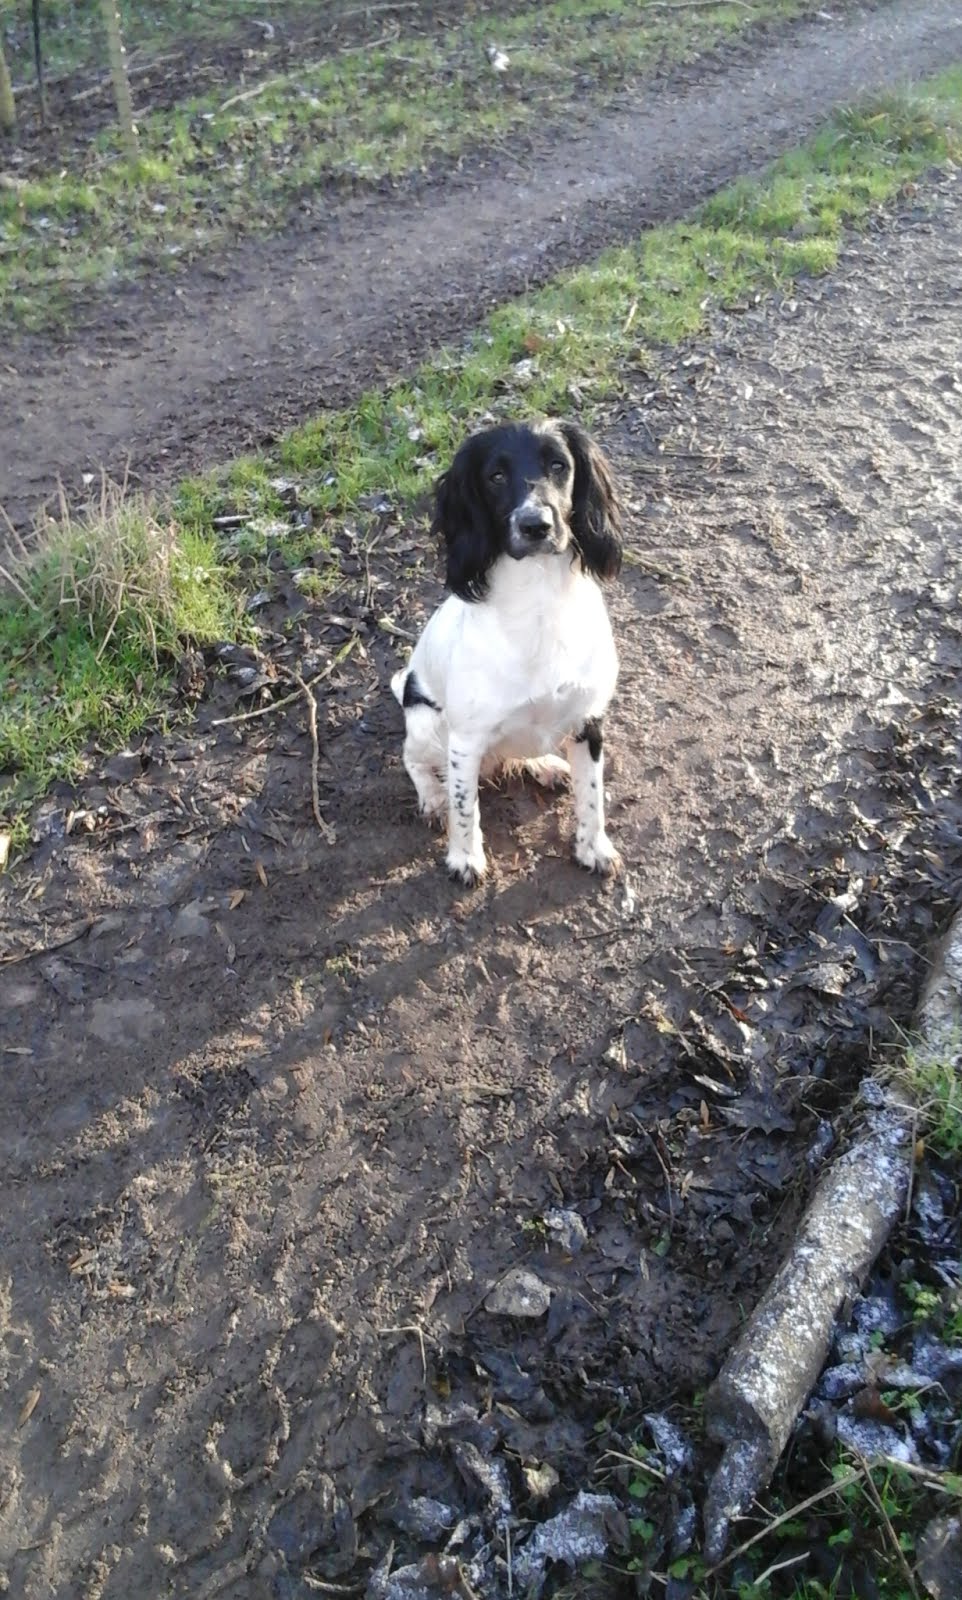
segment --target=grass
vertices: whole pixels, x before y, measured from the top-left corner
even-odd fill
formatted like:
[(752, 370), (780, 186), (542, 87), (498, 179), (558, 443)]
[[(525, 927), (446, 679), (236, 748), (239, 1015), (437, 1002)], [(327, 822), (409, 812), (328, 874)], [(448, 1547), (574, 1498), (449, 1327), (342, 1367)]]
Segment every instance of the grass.
[[(631, 247), (614, 250), (493, 313), (464, 345), (437, 353), (404, 382), (366, 393), (350, 408), (325, 412), (288, 434), (273, 457), (246, 458), (223, 471), (185, 483), (170, 509), (108, 496), (90, 517), (47, 529), (38, 557), (21, 552), (0, 598), (0, 775), (0, 808), (12, 812), (56, 778), (77, 775), (88, 740), (115, 746), (167, 701), (173, 665), (185, 642), (237, 633), (245, 584), (263, 582), (264, 557), (279, 555), (292, 568), (321, 548), (330, 558), (332, 534), (346, 517), (359, 526), (371, 501), (385, 498), (410, 519), (467, 428), (488, 413), (586, 412), (616, 390), (628, 368), (656, 366), (658, 349), (698, 335), (715, 308), (747, 305), (773, 289), (787, 290), (798, 274), (830, 271), (848, 226), (858, 225), (936, 162), (962, 152), (962, 70), (955, 69), (921, 92), (846, 114), (758, 181), (726, 188), (687, 222), (652, 230)], [(306, 575), (306, 594), (321, 598), (335, 578), (328, 562), (321, 577)], [(244, 518), (227, 536), (217, 534), (213, 520), (227, 511)]]
[(886, 1076), (899, 1097), (904, 1098), (917, 1114), (920, 1130), (928, 1150), (940, 1159), (949, 1161), (962, 1159), (962, 1037), (941, 1039), (937, 1046), (921, 1041), (909, 1045), (898, 1065), (889, 1069)]
[(105, 482), (95, 508), (78, 520), (63, 502), (59, 519), (50, 522), (35, 547), (16, 546), (0, 603), (0, 775), (0, 797), (22, 845), (23, 808), (58, 778), (74, 779), (83, 771), (91, 739), (107, 749), (122, 746), (170, 699), (173, 666), (185, 645), (237, 634), (240, 616), (239, 596), (228, 586), (216, 542), (208, 535), (178, 526), (147, 501)]
[[(604, 92), (669, 62), (679, 62), (760, 20), (792, 17), (810, 9), (814, 0), (757, 0), (750, 9), (736, 2), (681, 11), (650, 8), (645, 0), (553, 0), (493, 18), (469, 16), (428, 38), (401, 37), (300, 64), (297, 69), (266, 78), (241, 99), (221, 88), (139, 118), (140, 158), (131, 166), (114, 129), (107, 131), (64, 173), (14, 176), (0, 192), (0, 319), (36, 329), (67, 317), (82, 295), (151, 270), (175, 267), (233, 242), (240, 234), (274, 231), (300, 209), (320, 207), (325, 184), (367, 182), (417, 171), (435, 159), (456, 157), (472, 144), (494, 142), (526, 126), (541, 127), (583, 103), (586, 89)], [(503, 79), (492, 71), (484, 50), (492, 29), (512, 60), (512, 68)], [(151, 37), (153, 8), (140, 6), (128, 28), (128, 45), (136, 45), (138, 25)]]
[[(825, 1467), (822, 1487), (785, 1509), (776, 1496), (767, 1510), (767, 1521), (733, 1550), (716, 1569), (707, 1569), (698, 1554), (686, 1555), (670, 1563), (665, 1576), (685, 1584), (691, 1600), (848, 1600), (861, 1600), (868, 1592), (883, 1600), (913, 1600), (922, 1592), (913, 1575), (917, 1536), (933, 1514), (957, 1511), (962, 1505), (962, 1479), (958, 1475), (867, 1460), (839, 1450)], [(643, 1517), (632, 1531), (642, 1546), (654, 1536), (655, 1524)], [(635, 1557), (635, 1570), (645, 1571), (645, 1557)]]

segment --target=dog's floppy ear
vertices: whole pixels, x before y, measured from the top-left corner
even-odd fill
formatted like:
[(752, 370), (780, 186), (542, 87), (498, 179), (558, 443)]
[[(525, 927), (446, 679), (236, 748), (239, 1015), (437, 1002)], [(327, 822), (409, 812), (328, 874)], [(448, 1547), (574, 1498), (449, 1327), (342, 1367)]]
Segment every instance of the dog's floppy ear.
[(446, 555), (446, 583), (452, 592), (467, 601), (481, 600), (486, 593), (488, 573), (498, 553), (497, 539), (480, 481), (481, 452), (480, 435), (474, 435), (462, 444), (449, 469), (437, 481), (432, 533), (443, 538)]
[(585, 569), (601, 580), (616, 578), (620, 570), (622, 558), (620, 506), (608, 462), (596, 444), (578, 424), (563, 421), (558, 425), (573, 457), (575, 469), (571, 523), (572, 532)]

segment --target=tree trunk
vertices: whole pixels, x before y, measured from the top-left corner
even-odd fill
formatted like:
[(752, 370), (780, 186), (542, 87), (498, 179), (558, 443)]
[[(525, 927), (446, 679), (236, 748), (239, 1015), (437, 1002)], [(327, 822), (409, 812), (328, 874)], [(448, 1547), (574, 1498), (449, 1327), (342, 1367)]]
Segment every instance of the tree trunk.
[(39, 113), (41, 124), (46, 127), (47, 115), (47, 110), (43, 69), (43, 59), (41, 33), (40, 0), (33, 0), (32, 7), (32, 18), (34, 53), (38, 96)]
[(0, 132), (12, 132), (16, 125), (16, 113), (11, 80), (3, 52), (1, 41), (0, 43)]
[(115, 0), (101, 0), (101, 9), (107, 37), (109, 62), (115, 97), (119, 122), (126, 151), (131, 160), (136, 158), (138, 147), (126, 62), (126, 53), (121, 32), (119, 10)]

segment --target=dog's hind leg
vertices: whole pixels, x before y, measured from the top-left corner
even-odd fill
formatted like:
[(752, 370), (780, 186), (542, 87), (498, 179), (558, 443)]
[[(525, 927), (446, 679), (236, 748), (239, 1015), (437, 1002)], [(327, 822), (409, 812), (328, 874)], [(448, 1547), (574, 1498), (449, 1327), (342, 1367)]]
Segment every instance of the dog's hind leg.
[(560, 787), (567, 782), (571, 774), (570, 763), (559, 755), (547, 755), (542, 757), (525, 760), (522, 764), (522, 771), (543, 787), (551, 789)]
[(420, 814), (432, 823), (440, 822), (447, 806), (447, 794), (441, 771), (441, 754), (438, 733), (438, 714), (422, 706), (407, 714), (407, 733), (403, 749), (403, 763), (417, 791)]

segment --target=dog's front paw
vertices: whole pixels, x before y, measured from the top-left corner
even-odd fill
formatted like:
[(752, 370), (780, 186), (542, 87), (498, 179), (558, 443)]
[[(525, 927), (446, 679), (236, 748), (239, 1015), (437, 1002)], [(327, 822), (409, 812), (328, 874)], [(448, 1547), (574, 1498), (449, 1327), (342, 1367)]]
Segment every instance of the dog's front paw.
[(577, 861), (585, 869), (604, 877), (615, 876), (622, 870), (621, 857), (605, 833), (599, 833), (585, 840), (576, 842), (574, 854)]
[(466, 888), (473, 888), (483, 880), (486, 872), (486, 864), (483, 847), (479, 846), (470, 852), (452, 848), (447, 852), (447, 867), (451, 879)]

